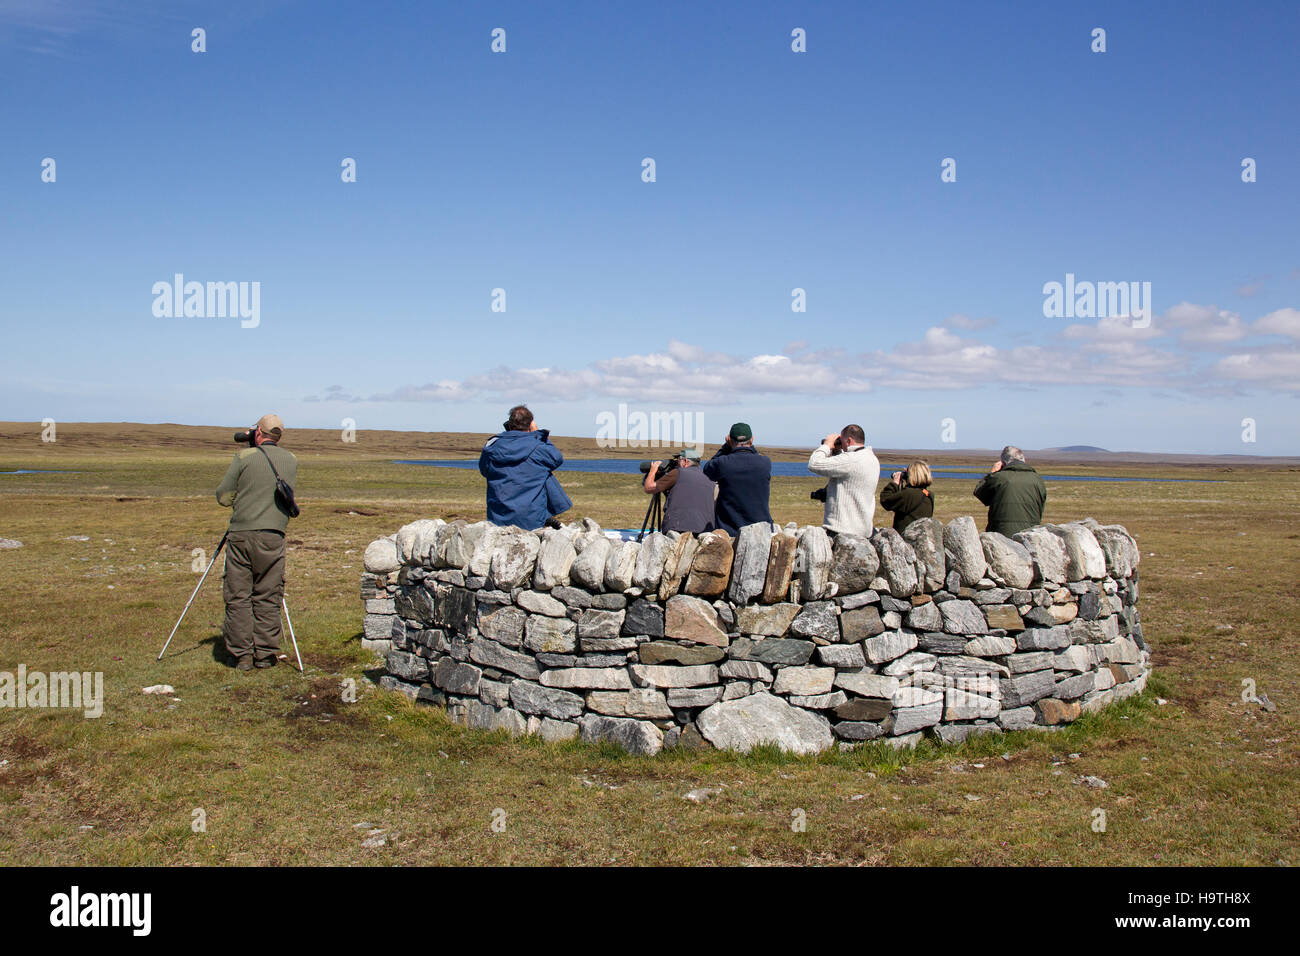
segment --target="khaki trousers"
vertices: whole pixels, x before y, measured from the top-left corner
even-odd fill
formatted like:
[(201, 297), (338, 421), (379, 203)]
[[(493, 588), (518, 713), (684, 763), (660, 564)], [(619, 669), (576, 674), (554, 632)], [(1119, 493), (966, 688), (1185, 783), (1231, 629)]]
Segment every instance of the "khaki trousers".
[(284, 582), (285, 536), (275, 530), (230, 531), (227, 542), (223, 589), (225, 608), (223, 634), (227, 651), (238, 660), (252, 655), (256, 661), (275, 660), (278, 654), (281, 632), (281, 606)]

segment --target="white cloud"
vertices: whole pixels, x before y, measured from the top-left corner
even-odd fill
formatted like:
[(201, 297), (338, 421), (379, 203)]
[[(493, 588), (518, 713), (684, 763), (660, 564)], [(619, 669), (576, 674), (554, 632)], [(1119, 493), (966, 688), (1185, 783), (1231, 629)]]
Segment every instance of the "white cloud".
[[(1290, 345), (1251, 348), (1251, 336), (1278, 335), (1300, 340), (1300, 309), (1278, 309), (1250, 324), (1236, 312), (1184, 302), (1155, 317), (1149, 327), (1135, 329), (1130, 318), (1106, 317), (1091, 324), (1075, 323), (1052, 334), (1045, 329), (1038, 340), (1004, 347), (953, 329), (984, 323), (951, 319), (926, 329), (919, 339), (852, 356), (837, 348), (810, 350), (807, 342), (788, 343), (779, 354), (730, 355), (674, 340), (661, 351), (606, 357), (574, 370), (560, 367), (510, 368), (502, 366), (456, 380), (441, 380), (370, 396), (369, 401), (454, 402), (483, 399), (519, 401), (573, 401), (605, 397), (679, 406), (729, 404), (757, 396), (811, 396), (866, 393), (879, 388), (942, 391), (990, 386), (1029, 389), (1057, 386), (1168, 389), (1214, 394), (1250, 387), (1293, 392), (1300, 375), (1300, 350)], [(1231, 344), (1237, 351), (1207, 366), (1202, 357), (1207, 349), (1223, 352)], [(320, 396), (323, 401), (355, 400), (336, 385)]]

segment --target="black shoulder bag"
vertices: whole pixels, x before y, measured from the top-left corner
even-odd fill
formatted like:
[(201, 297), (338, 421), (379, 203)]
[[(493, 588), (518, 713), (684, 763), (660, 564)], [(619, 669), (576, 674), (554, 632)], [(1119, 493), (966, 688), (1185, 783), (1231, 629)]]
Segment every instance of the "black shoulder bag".
[(277, 504), (289, 517), (294, 518), (299, 516), (300, 510), (296, 504), (292, 487), (278, 475), (278, 472), (264, 447), (257, 445), (258, 449), (262, 452), (271, 468), (276, 481), (275, 500)]

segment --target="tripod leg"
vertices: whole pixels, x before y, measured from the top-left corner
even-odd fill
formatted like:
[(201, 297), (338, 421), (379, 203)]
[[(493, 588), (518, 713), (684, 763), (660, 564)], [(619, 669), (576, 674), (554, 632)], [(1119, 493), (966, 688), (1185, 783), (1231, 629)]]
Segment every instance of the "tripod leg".
[(214, 565), (217, 558), (226, 543), (229, 532), (227, 531), (223, 536), (208, 566), (205, 570), (189, 600), (186, 604), (180, 617), (173, 628), (157, 658), (160, 661), (180, 625), (202, 586), (208, 574)]
[(300, 673), (304, 672), (302, 661), (294, 633), (291, 620), (287, 606), (287, 603), (282, 596), (282, 608), (288, 628), (292, 643), (294, 647)]

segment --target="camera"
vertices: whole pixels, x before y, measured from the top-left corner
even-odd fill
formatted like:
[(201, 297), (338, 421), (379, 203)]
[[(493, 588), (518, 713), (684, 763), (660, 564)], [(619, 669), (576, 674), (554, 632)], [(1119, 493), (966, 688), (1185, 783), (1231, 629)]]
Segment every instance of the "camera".
[[(662, 462), (658, 474), (660, 476), (664, 475), (678, 468), (678, 462), (680, 457), (686, 457), (686, 451), (674, 453), (674, 454)], [(639, 469), (642, 474), (648, 474), (653, 463), (654, 462), (647, 460), (640, 461)]]
[(810, 494), (810, 499), (815, 501), (826, 502), (827, 496), (827, 487), (825, 486), (821, 488), (813, 490)]
[(254, 442), (256, 427), (234, 433), (234, 441), (252, 446)]

